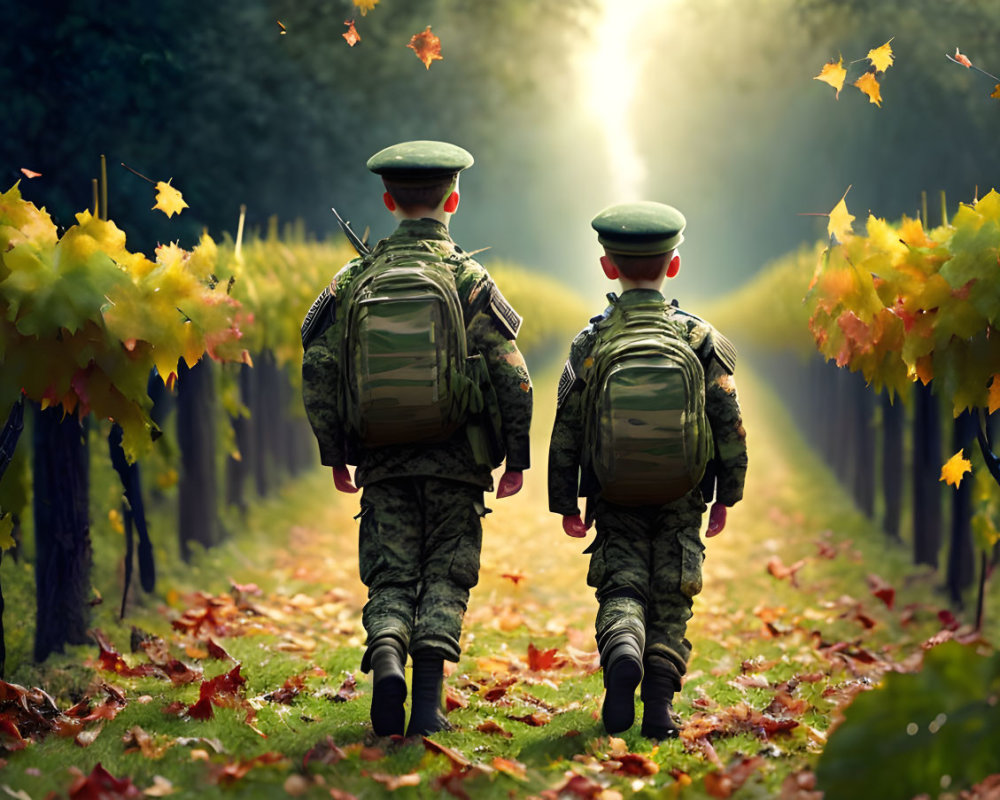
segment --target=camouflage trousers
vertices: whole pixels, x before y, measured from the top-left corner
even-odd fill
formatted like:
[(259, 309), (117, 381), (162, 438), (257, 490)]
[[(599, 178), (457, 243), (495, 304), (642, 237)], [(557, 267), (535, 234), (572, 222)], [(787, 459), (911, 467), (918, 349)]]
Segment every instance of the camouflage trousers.
[(597, 537), (587, 552), (592, 553), (587, 582), (595, 588), (599, 606), (596, 623), (597, 648), (604, 654), (607, 645), (622, 634), (634, 636), (642, 647), (646, 664), (654, 656), (669, 661), (679, 676), (685, 673), (692, 645), (685, 637), (687, 624), (692, 615), (692, 600), (702, 589), (702, 569), (705, 548), (700, 536), (701, 519), (707, 506), (696, 491), (664, 507), (626, 507), (599, 500), (595, 510)]
[(455, 662), (460, 656), (459, 638), (470, 590), (478, 581), (482, 533), (481, 517), (485, 514), (482, 488), (452, 480), (433, 477), (405, 477), (380, 480), (364, 487), (361, 502), (359, 541), (360, 580), (369, 588), (369, 599), (363, 610), (363, 623), (369, 640), (361, 669), (368, 671), (372, 646), (383, 637), (395, 638), (413, 654), (433, 654)]

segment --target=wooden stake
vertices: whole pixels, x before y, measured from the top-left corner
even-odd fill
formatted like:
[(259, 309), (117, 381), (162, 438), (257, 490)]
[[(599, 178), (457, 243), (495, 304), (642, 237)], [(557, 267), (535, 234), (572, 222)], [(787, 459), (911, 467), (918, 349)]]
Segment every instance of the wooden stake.
[(102, 220), (108, 220), (107, 178), (107, 171), (106, 158), (103, 153), (100, 157), (101, 167), (101, 204), (99, 216)]
[(928, 226), (928, 218), (927, 195), (926, 189), (921, 192), (921, 202), (922, 224), (924, 229), (926, 230)]
[(97, 178), (92, 178), (92, 199), (93, 215), (95, 218), (99, 218), (100, 211), (99, 200), (99, 182)]

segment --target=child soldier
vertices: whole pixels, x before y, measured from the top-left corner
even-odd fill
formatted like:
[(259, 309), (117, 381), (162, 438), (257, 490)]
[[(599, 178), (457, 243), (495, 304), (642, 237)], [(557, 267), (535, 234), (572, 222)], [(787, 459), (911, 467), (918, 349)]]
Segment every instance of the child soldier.
[[(668, 303), (660, 292), (663, 281), (678, 274), (685, 219), (675, 208), (651, 201), (610, 206), (591, 221), (606, 254), (599, 259), (607, 278), (621, 282), (622, 295), (608, 294), (611, 305), (575, 338), (559, 383), (557, 412), (550, 445), (548, 486), (550, 511), (563, 515), (563, 529), (571, 537), (582, 537), (595, 519), (597, 536), (586, 552), (592, 554), (587, 583), (595, 588), (599, 606), (595, 629), (606, 689), (601, 718), (609, 734), (627, 730), (634, 722), (634, 692), (640, 681), (643, 704), (642, 735), (655, 740), (678, 735), (671, 713), (674, 693), (680, 690), (691, 648), (685, 634), (694, 596), (701, 590), (704, 547), (698, 530), (717, 480), (717, 494), (709, 516), (707, 537), (720, 533), (725, 523), (727, 507), (741, 500), (747, 463), (745, 436), (732, 375), (735, 349), (706, 322)], [(588, 497), (586, 522), (581, 518), (577, 496)]]
[[(303, 324), (303, 395), (307, 414), (318, 441), (323, 464), (331, 467), (336, 488), (343, 493), (362, 489), (359, 542), (359, 575), (370, 591), (362, 616), (368, 639), (361, 670), (373, 673), (371, 719), (376, 735), (403, 734), (407, 691), (404, 673), (407, 653), (413, 658), (411, 715), (405, 735), (428, 734), (448, 727), (441, 710), (443, 660), (459, 660), (461, 626), (470, 590), (478, 581), (485, 490), (493, 490), (491, 470), (507, 459), (496, 497), (513, 495), (522, 487), (522, 470), (529, 468), (529, 430), (533, 399), (528, 371), (514, 340), (521, 322), (484, 268), (450, 239), (448, 222), (459, 205), (458, 174), (474, 162), (467, 150), (445, 142), (413, 141), (390, 146), (371, 157), (366, 166), (384, 180), (384, 205), (399, 222), (395, 232), (343, 268), (315, 302)], [(353, 484), (347, 465), (357, 465)]]

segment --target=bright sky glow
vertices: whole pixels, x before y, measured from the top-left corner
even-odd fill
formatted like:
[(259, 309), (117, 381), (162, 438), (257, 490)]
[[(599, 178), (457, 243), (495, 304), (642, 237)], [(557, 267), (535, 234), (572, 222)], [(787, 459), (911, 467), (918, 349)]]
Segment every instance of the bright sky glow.
[(603, 134), (611, 174), (609, 203), (642, 200), (646, 173), (644, 158), (638, 149), (635, 132), (631, 127), (631, 115), (636, 87), (647, 51), (638, 41), (642, 23), (658, 10), (662, 11), (671, 0), (603, 0), (592, 32), (593, 44), (583, 55), (579, 71), (584, 104)]

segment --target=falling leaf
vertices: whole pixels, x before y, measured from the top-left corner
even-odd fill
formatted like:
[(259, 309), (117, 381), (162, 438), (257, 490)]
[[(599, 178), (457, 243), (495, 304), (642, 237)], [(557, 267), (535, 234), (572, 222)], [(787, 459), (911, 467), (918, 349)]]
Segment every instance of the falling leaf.
[(1000, 375), (994, 374), (989, 388), (988, 401), (988, 411), (991, 414), (1000, 409)]
[(42, 173), (38, 172), (25, 168), (21, 168), (20, 170), (27, 178), (32, 179), (37, 178), (42, 176)]
[(884, 71), (893, 64), (894, 59), (891, 47), (892, 38), (883, 45), (868, 52), (867, 57), (874, 67), (876, 71)]
[(170, 185), (170, 179), (166, 182), (161, 181), (156, 183), (156, 203), (153, 208), (160, 210), (168, 216), (168, 218), (180, 213), (183, 209), (189, 206), (184, 200), (180, 191)]
[(939, 480), (947, 483), (953, 486), (958, 487), (965, 473), (971, 472), (972, 466), (971, 461), (964, 457), (964, 450), (959, 450), (942, 466), (941, 473)]
[(779, 580), (789, 578), (792, 585), (797, 585), (795, 579), (795, 574), (808, 563), (805, 559), (801, 559), (790, 565), (785, 565), (779, 556), (775, 555), (767, 561), (767, 569), (770, 574)]
[(353, 0), (355, 6), (358, 7), (361, 12), (362, 16), (366, 15), (368, 11), (373, 9), (378, 4), (379, 0)]
[(994, 91), (990, 95), (990, 97), (996, 99), (1000, 99), (1000, 84), (996, 84)]
[(836, 238), (836, 240), (842, 242), (852, 234), (852, 226), (855, 216), (849, 213), (846, 206), (846, 195), (850, 189), (849, 186), (844, 195), (835, 207), (829, 212), (828, 231), (829, 236)]
[(971, 60), (966, 56), (960, 52), (958, 47), (956, 47), (954, 57), (953, 55), (953, 60), (963, 65), (967, 68), (971, 68), (972, 64)]
[(852, 84), (865, 94), (869, 99), (870, 103), (874, 104), (880, 108), (881, 102), (880, 85), (873, 72), (866, 72)]
[(847, 72), (843, 65), (843, 59), (842, 57), (836, 62), (830, 61), (824, 66), (819, 75), (813, 77), (813, 79), (825, 82), (832, 86), (836, 91), (835, 97), (839, 99), (839, 94), (845, 81)]
[(287, 33), (287, 29), (285, 25), (283, 24), (281, 20), (276, 20), (278, 27), (279, 25), (280, 31), (280, 35), (284, 35)]
[(349, 28), (342, 36), (351, 47), (361, 41), (361, 37), (357, 31), (355, 25), (355, 21), (352, 19), (343, 23)]
[(501, 573), (500, 577), (511, 581), (515, 586), (519, 585), (521, 581), (525, 580), (525, 575), (521, 573), (515, 572), (505, 572)]
[(418, 58), (424, 63), (428, 70), (433, 60), (442, 60), (440, 39), (432, 33), (429, 24), (424, 32), (413, 35), (407, 47), (413, 50)]

